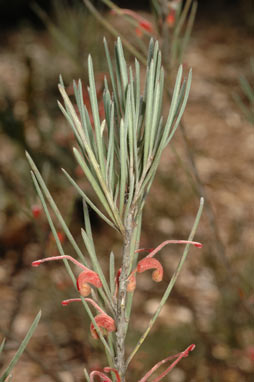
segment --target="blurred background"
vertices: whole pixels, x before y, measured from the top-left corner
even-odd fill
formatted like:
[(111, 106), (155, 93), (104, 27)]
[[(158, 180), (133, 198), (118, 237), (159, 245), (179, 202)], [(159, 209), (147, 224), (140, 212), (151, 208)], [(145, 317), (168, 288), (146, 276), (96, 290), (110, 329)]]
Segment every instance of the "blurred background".
[[(179, 364), (165, 380), (176, 382), (252, 382), (254, 377), (254, 170), (254, 66), (251, 60), (254, 55), (254, 6), (252, 0), (226, 0), (216, 1), (200, 0), (191, 36), (183, 57), (184, 69), (193, 68), (192, 88), (182, 125), (164, 156), (145, 208), (141, 247), (156, 247), (163, 239), (187, 239), (193, 223), (201, 195), (205, 196), (206, 206), (195, 238), (204, 244), (202, 251), (192, 248), (179, 280), (150, 335), (130, 365), (129, 381), (136, 381), (155, 363), (195, 342), (196, 350)], [(106, 365), (102, 348), (89, 334), (89, 320), (78, 304), (63, 308), (59, 302), (76, 294), (62, 264), (50, 264), (31, 270), (31, 262), (36, 259), (57, 254), (57, 248), (33, 186), (24, 153), (27, 149), (35, 161), (77, 241), (85, 252), (79, 229), (83, 225), (82, 202), (61, 171), (62, 166), (74, 177), (92, 199), (92, 191), (73, 158), (72, 148), (75, 143), (71, 131), (57, 105), (59, 73), (72, 95), (72, 80), (81, 78), (85, 89), (87, 85), (87, 55), (92, 53), (96, 75), (98, 98), (102, 94), (104, 74), (107, 70), (102, 40), (105, 35), (113, 52), (114, 36), (89, 11), (82, 1), (22, 0), (0, 0), (0, 258), (0, 283), (1, 297), (0, 320), (0, 340), (5, 337), (7, 341), (0, 365), (4, 369), (23, 338), (38, 310), (42, 308), (42, 318), (33, 338), (13, 373), (13, 381), (45, 381), (68, 382), (83, 380), (83, 367), (100, 369)], [(145, 329), (178, 262), (182, 249), (178, 247), (167, 247), (161, 256), (165, 271), (165, 280), (156, 287), (147, 274), (140, 277), (135, 297), (127, 350), (131, 349)], [(140, 34), (131, 23), (109, 10), (100, 0), (92, 2), (99, 13), (140, 51), (148, 46), (149, 36)], [(106, 273), (110, 251), (119, 254), (120, 238), (96, 216), (91, 214), (97, 252)], [(156, 18), (148, 1), (119, 1), (115, 2), (119, 7), (132, 9), (155, 26)], [(72, 250), (59, 225), (59, 236), (67, 253), (72, 255)], [(169, 86), (174, 79), (175, 67), (170, 67)], [(126, 57), (131, 65), (135, 61), (127, 49)], [(160, 38), (160, 25), (157, 17), (156, 37)], [(170, 101), (165, 96), (165, 114)]]

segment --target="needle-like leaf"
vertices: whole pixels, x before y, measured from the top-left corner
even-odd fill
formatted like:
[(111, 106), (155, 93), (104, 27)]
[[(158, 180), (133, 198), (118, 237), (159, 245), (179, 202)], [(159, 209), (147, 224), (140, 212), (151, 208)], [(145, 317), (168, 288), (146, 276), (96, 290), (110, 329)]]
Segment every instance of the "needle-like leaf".
[(4, 372), (0, 378), (0, 382), (5, 382), (8, 377), (12, 371), (18, 361), (26, 348), (38, 324), (41, 317), (41, 311), (39, 311), (34, 320), (24, 339), (20, 345), (19, 348), (12, 359)]

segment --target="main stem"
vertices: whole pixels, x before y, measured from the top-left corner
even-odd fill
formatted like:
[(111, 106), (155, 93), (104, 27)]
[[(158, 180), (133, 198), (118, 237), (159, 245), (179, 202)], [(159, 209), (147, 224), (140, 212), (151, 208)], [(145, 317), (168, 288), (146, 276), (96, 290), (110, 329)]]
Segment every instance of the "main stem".
[(131, 255), (131, 247), (132, 237), (134, 232), (134, 228), (133, 215), (129, 214), (126, 221), (125, 228), (125, 233), (123, 246), (122, 265), (122, 269), (119, 280), (119, 288), (117, 302), (117, 317), (116, 321), (117, 325), (116, 340), (116, 356), (115, 365), (119, 373), (121, 378), (121, 382), (125, 382), (126, 365), (125, 354), (125, 341), (127, 330), (126, 304), (127, 294), (127, 281), (129, 274), (130, 263)]

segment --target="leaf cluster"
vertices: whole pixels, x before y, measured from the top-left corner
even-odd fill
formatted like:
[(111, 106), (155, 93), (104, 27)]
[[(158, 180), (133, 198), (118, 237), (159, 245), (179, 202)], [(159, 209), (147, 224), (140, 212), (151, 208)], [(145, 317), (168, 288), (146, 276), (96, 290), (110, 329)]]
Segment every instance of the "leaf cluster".
[(96, 91), (92, 59), (89, 55), (88, 62), (89, 85), (88, 90), (92, 112), (90, 116), (87, 108), (83, 101), (82, 81), (73, 84), (77, 111), (66, 91), (62, 80), (60, 80), (59, 89), (63, 98), (63, 104), (58, 104), (73, 130), (79, 147), (73, 149), (75, 157), (95, 192), (104, 210), (99, 209), (83, 192), (74, 180), (64, 171), (68, 178), (80, 194), (93, 209), (111, 226), (124, 235), (127, 216), (131, 214), (135, 222), (143, 209), (145, 198), (151, 186), (163, 151), (172, 138), (183, 114), (189, 93), (191, 81), (191, 70), (186, 81), (182, 81), (182, 67), (179, 68), (173, 92), (171, 104), (166, 122), (163, 121), (162, 108), (164, 81), (164, 73), (161, 63), (161, 54), (159, 50), (158, 43), (151, 40), (149, 48), (144, 93), (141, 93), (140, 84), (140, 68), (139, 61), (135, 60), (135, 70), (127, 66), (120, 38), (118, 39), (115, 48), (115, 65), (113, 65), (105, 38), (104, 43), (110, 78), (110, 83), (105, 76), (104, 82), (103, 105), (105, 118), (101, 119)]

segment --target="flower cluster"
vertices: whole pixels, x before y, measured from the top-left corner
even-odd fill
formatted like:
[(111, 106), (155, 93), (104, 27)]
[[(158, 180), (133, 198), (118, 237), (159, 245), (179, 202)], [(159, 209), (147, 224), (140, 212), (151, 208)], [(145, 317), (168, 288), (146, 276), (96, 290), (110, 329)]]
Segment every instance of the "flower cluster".
[[(50, 257), (34, 261), (32, 264), (33, 267), (37, 267), (41, 264), (48, 261), (67, 259), (77, 265), (84, 270), (77, 276), (77, 289), (82, 297), (88, 296), (91, 292), (91, 287), (100, 288), (102, 287), (102, 283), (98, 274), (92, 270), (91, 270), (78, 261), (72, 257), (67, 255), (62, 256), (58, 256)], [(116, 329), (115, 322), (112, 317), (111, 317), (101, 309), (95, 301), (90, 298), (85, 298), (85, 300), (95, 307), (99, 314), (94, 317), (94, 319), (97, 325), (102, 332), (102, 334), (106, 333), (115, 331)], [(96, 339), (99, 337), (93, 323), (90, 324), (90, 329), (92, 336)], [(70, 302), (77, 301), (81, 301), (81, 297), (62, 301), (62, 305), (67, 306)]]
[(136, 287), (136, 273), (142, 273), (148, 270), (153, 269), (152, 278), (156, 283), (162, 281), (163, 277), (163, 267), (161, 263), (157, 259), (153, 258), (162, 248), (168, 244), (190, 244), (202, 249), (202, 244), (198, 242), (182, 240), (167, 240), (162, 243), (154, 249), (147, 249), (145, 248), (136, 250), (136, 253), (143, 252), (149, 252), (148, 255), (138, 262), (137, 266), (131, 273), (128, 279), (127, 291), (130, 292), (134, 291)]
[[(82, 297), (82, 298), (74, 298), (62, 301), (62, 305), (67, 306), (70, 302), (81, 301), (85, 296), (84, 300), (92, 305), (99, 313), (93, 318), (102, 335), (116, 331), (116, 327), (114, 319), (107, 314), (93, 299), (86, 297), (90, 295), (92, 287), (101, 288), (102, 284), (101, 280), (98, 274), (81, 263), (72, 257), (67, 255), (44, 258), (31, 263), (33, 267), (37, 267), (45, 262), (65, 259), (70, 261), (81, 268), (82, 272), (77, 276), (77, 289)], [(128, 278), (127, 292), (131, 292), (134, 291), (136, 287), (136, 273), (142, 273), (149, 269), (153, 269), (152, 278), (156, 283), (162, 281), (163, 277), (163, 267), (160, 262), (153, 257), (167, 244), (191, 244), (201, 249), (202, 244), (198, 242), (181, 240), (166, 240), (154, 249), (148, 248), (137, 249), (135, 253), (148, 252), (148, 255), (139, 261), (136, 268), (131, 273)], [(139, 382), (146, 382), (152, 373), (160, 366), (166, 362), (175, 358), (177, 359), (171, 364), (167, 370), (162, 373), (159, 377), (155, 378), (152, 382), (158, 382), (184, 357), (188, 356), (189, 351), (193, 350), (196, 345), (190, 345), (185, 351), (174, 356), (171, 356), (161, 361), (154, 366)], [(110, 378), (100, 371), (94, 371), (90, 373), (90, 381), (93, 382), (96, 376), (100, 378), (102, 382), (113, 382)], [(103, 369), (106, 373), (111, 372), (115, 373), (117, 382), (121, 382), (120, 377), (117, 370), (112, 368), (107, 367)], [(100, 338), (93, 322), (90, 325), (90, 331), (93, 338), (97, 339)], [(120, 274), (121, 274), (121, 269), (119, 269), (116, 279), (116, 289), (115, 293), (117, 294)]]
[[(101, 309), (95, 301), (89, 298), (85, 298), (85, 301), (88, 302), (95, 307), (99, 314), (94, 317), (95, 321), (97, 325), (100, 329), (102, 333), (103, 334), (104, 334), (103, 329), (105, 330), (106, 334), (109, 332), (113, 332), (116, 330), (115, 321)], [(92, 322), (90, 326), (90, 331), (93, 338), (98, 339), (99, 337), (97, 332)], [(63, 300), (62, 303), (63, 306), (67, 306), (69, 303), (77, 301), (81, 301), (81, 298), (72, 298), (74, 299)]]

